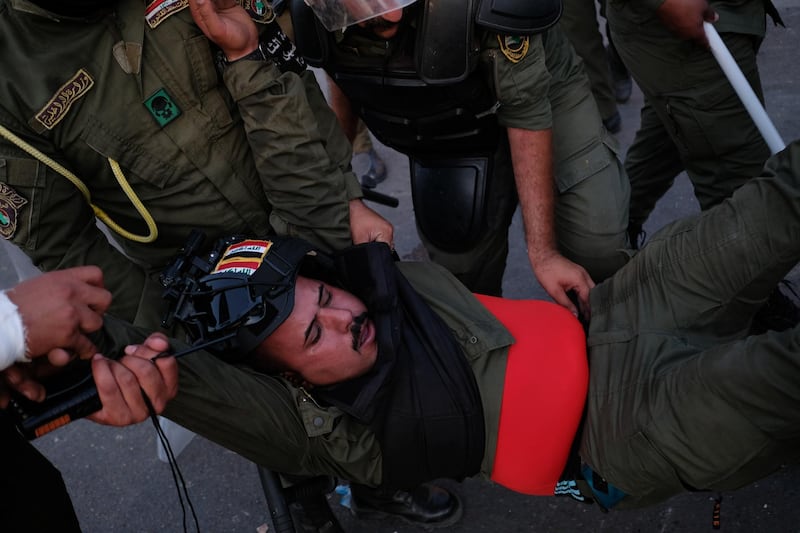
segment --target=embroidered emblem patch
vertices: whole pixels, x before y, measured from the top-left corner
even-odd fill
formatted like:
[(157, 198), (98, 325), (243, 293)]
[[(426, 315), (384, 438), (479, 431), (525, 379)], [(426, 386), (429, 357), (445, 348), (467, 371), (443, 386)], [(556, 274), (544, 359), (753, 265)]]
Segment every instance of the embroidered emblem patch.
[(145, 19), (150, 28), (154, 29), (162, 22), (176, 13), (188, 7), (188, 0), (154, 0), (147, 5), (145, 12)]
[(86, 70), (80, 69), (72, 78), (59, 88), (55, 94), (39, 112), (35, 115), (35, 119), (47, 129), (50, 130), (64, 118), (73, 104), (90, 90), (94, 83), (93, 79)]
[(272, 22), (276, 17), (276, 15), (269, 4), (264, 0), (241, 0), (240, 4), (247, 12), (251, 19), (258, 23), (264, 24)]
[(506, 58), (513, 63), (516, 63), (523, 59), (527, 54), (530, 46), (530, 36), (515, 36), (511, 35), (503, 36), (498, 35), (497, 39), (500, 45), (500, 49)]
[(13, 189), (0, 182), (0, 236), (7, 240), (14, 236), (17, 226), (18, 210), (27, 203), (27, 200), (17, 193)]
[(145, 100), (144, 104), (158, 124), (162, 128), (175, 119), (181, 114), (181, 110), (169, 95), (162, 87)]
[(252, 276), (261, 265), (272, 245), (272, 241), (252, 240), (246, 240), (234, 244), (228, 247), (222, 256), (215, 268), (211, 273), (240, 273)]

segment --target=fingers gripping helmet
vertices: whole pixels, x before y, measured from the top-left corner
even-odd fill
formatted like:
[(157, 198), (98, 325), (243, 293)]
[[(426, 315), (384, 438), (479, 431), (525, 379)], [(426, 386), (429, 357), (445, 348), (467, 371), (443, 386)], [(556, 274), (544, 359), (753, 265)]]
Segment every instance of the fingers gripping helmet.
[(240, 362), (281, 324), (293, 310), (296, 279), (305, 259), (318, 256), (316, 250), (307, 242), (301, 239), (275, 236), (263, 239), (247, 239), (241, 236), (233, 236), (219, 241), (204, 260), (197, 256), (185, 258), (190, 266), (183, 275), (171, 278), (172, 290), (168, 287), (164, 297), (174, 301), (168, 316), (183, 325), (194, 344), (214, 343), (207, 349), (228, 362)]

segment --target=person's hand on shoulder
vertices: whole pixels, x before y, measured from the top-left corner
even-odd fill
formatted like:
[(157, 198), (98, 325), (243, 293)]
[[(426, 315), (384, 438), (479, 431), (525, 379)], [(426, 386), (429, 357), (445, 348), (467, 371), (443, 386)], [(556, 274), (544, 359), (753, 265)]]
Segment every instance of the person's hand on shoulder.
[(172, 357), (152, 358), (169, 350), (169, 343), (164, 335), (156, 333), (150, 336), (140, 345), (133, 345), (126, 347), (124, 357), (117, 361), (108, 359), (98, 354), (92, 360), (93, 375), (103, 408), (88, 417), (92, 421), (106, 425), (121, 426), (137, 423), (146, 420), (150, 414), (149, 402), (155, 414), (161, 413), (169, 402), (178, 392), (178, 370), (177, 361)]
[(86, 335), (99, 329), (102, 325), (102, 315), (111, 304), (111, 293), (104, 288), (102, 271), (98, 267), (85, 266), (46, 273), (22, 282), (6, 292), (7, 297), (15, 304), (22, 319), (26, 335), (26, 356), (32, 358), (47, 355), (51, 363), (58, 366), (66, 364), (75, 355), (85, 359), (91, 358), (98, 350)]
[[(584, 268), (557, 253), (553, 253), (542, 257), (538, 257), (532, 262), (537, 279), (542, 287), (554, 301), (567, 309), (577, 317), (579, 312), (587, 320), (590, 316), (589, 291), (596, 285)], [(576, 293), (580, 310), (573, 304), (567, 293), (572, 290)]]
[(221, 49), (228, 61), (235, 61), (255, 51), (259, 43), (259, 39), (257, 27), (244, 8), (237, 4), (235, 0), (189, 0), (189, 5), (194, 21), (205, 35)]
[(708, 49), (709, 45), (703, 26), (703, 21), (714, 22), (718, 19), (718, 15), (709, 5), (707, 0), (664, 0), (656, 12), (663, 24), (679, 38), (685, 40), (692, 40)]

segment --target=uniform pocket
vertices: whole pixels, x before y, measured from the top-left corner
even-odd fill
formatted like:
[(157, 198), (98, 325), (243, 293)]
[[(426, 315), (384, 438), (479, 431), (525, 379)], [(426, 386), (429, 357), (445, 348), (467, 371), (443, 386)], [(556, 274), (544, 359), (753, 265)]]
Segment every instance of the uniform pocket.
[(613, 150), (603, 142), (600, 142), (595, 144), (585, 152), (576, 155), (558, 163), (555, 169), (555, 180), (559, 193), (563, 193), (589, 177), (598, 173), (605, 169), (614, 162), (615, 154)]
[(606, 471), (600, 472), (607, 480), (625, 491), (628, 495), (620, 504), (619, 508), (644, 506), (661, 501), (691, 488), (682, 483), (674, 468), (658, 450), (641, 430), (617, 445), (611, 444), (614, 449), (606, 456), (612, 458)]
[(28, 248), (36, 248), (36, 230), (39, 226), (39, 221), (41, 213), (41, 203), (36, 200), (44, 191), (47, 167), (42, 163), (34, 159), (6, 157), (0, 159), (0, 211), (2, 215), (0, 222), (0, 233), (6, 240), (11, 240), (20, 246)]

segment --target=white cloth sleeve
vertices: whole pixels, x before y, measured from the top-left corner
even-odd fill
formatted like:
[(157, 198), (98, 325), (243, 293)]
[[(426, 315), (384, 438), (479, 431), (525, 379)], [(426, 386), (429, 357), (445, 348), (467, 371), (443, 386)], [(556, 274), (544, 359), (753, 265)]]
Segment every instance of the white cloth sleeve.
[(27, 362), (31, 361), (25, 355), (26, 350), (25, 335), (25, 330), (22, 318), (16, 306), (8, 297), (4, 290), (0, 294), (0, 370), (3, 370), (17, 362)]

